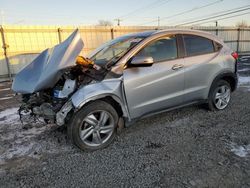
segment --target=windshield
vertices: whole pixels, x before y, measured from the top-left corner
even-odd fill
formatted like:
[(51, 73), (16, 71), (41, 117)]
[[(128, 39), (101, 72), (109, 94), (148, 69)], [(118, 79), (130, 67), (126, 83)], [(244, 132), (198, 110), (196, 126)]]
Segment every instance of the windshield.
[(90, 54), (90, 59), (96, 63), (94, 64), (97, 64), (103, 67), (105, 66), (106, 67), (110, 65), (112, 65), (121, 57), (142, 40), (144, 39), (143, 37), (129, 36), (124, 36), (110, 41), (99, 48), (91, 55)]

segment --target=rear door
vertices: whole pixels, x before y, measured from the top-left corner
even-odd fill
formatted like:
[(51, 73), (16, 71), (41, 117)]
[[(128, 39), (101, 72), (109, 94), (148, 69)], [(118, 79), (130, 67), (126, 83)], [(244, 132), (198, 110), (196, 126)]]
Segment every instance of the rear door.
[(189, 102), (204, 99), (207, 97), (209, 86), (210, 88), (209, 81), (213, 75), (214, 69), (218, 68), (216, 62), (216, 58), (218, 54), (214, 47), (214, 42), (210, 39), (195, 35), (184, 34), (183, 36), (183, 40), (186, 52), (186, 57), (184, 58), (185, 62), (185, 91), (184, 102)]
[(135, 118), (150, 113), (168, 108), (177, 105), (181, 104), (183, 102), (184, 80), (184, 76), (183, 65), (184, 61), (183, 58), (178, 58), (177, 41), (176, 36), (166, 36), (168, 37), (163, 37), (156, 40), (147, 45), (136, 54), (138, 56), (151, 56), (154, 60), (154, 64), (150, 67), (129, 67), (124, 70), (124, 82), (125, 92), (131, 118)]

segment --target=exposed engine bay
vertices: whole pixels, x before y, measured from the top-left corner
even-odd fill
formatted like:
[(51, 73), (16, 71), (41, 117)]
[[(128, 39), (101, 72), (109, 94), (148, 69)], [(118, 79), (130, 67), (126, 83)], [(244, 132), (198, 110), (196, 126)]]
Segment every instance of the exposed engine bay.
[[(46, 49), (42, 52), (16, 75), (12, 85), (13, 91), (22, 95), (22, 104), (19, 110), (20, 118), (23, 122), (27, 120), (30, 121), (38, 121), (43, 120), (48, 123), (53, 122), (60, 126), (65, 124), (70, 116), (75, 114), (74, 112), (80, 108), (87, 102), (98, 96), (106, 97), (108, 93), (114, 93), (114, 100), (122, 106), (124, 101), (118, 96), (122, 96), (122, 66), (118, 66), (114, 69), (116, 62), (136, 44), (143, 39), (131, 38), (128, 34), (127, 38), (115, 39), (95, 50), (87, 58), (80, 56), (85, 45), (77, 28), (68, 38), (61, 43), (51, 48)], [(124, 107), (121, 108), (126, 111)]]
[(41, 91), (30, 94), (22, 94), (22, 104), (19, 109), (19, 113), (21, 121), (25, 121), (26, 117), (29, 119), (36, 120), (41, 119), (40, 116), (47, 123), (51, 123), (55, 122), (56, 114), (69, 99), (75, 91), (86, 85), (100, 81), (106, 76), (107, 70), (99, 66), (94, 64), (94, 62), (88, 59), (81, 56), (76, 57), (76, 65), (72, 67), (62, 70), (63, 74), (53, 88), (49, 88)]

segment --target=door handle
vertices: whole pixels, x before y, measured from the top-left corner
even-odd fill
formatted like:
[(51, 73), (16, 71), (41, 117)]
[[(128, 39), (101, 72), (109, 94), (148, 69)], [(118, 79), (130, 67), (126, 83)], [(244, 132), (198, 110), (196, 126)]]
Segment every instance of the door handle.
[(173, 64), (172, 70), (177, 70), (184, 67), (184, 65), (182, 64), (175, 64), (174, 66)]

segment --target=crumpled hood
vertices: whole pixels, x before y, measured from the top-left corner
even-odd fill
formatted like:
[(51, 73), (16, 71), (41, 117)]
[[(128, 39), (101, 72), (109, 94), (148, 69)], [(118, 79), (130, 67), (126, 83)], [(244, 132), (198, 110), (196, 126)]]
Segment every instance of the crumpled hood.
[(82, 50), (84, 45), (79, 32), (77, 28), (64, 42), (59, 44), (52, 48), (44, 50), (41, 54), (28, 65), (21, 70), (15, 77), (14, 81), (12, 85), (12, 88), (15, 92), (24, 94), (33, 93), (44, 89), (51, 88), (55, 85), (60, 78), (63, 72), (61, 70), (75, 65), (76, 58)]

